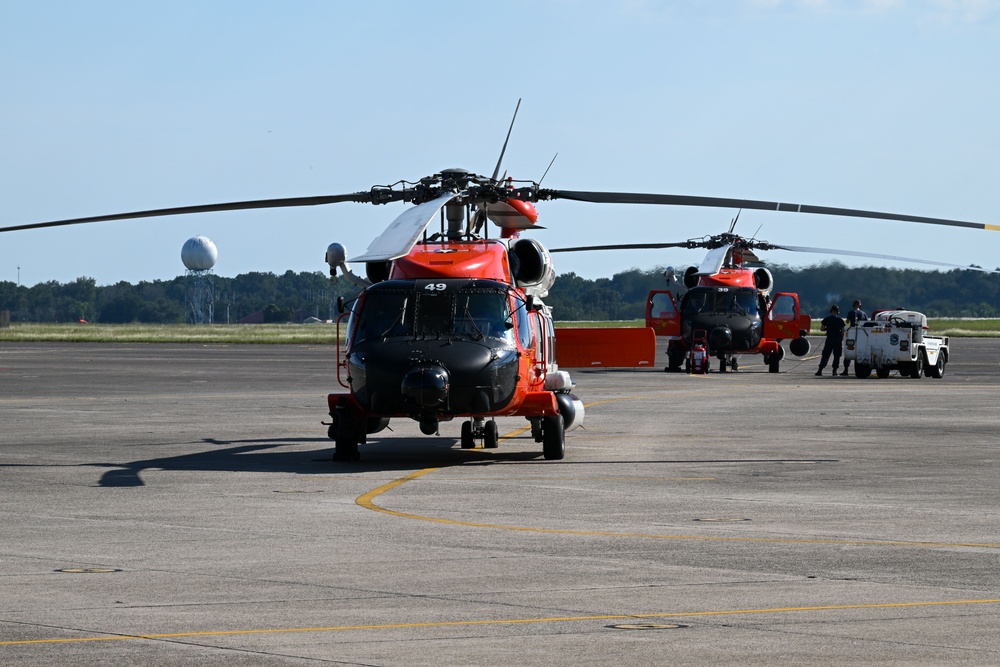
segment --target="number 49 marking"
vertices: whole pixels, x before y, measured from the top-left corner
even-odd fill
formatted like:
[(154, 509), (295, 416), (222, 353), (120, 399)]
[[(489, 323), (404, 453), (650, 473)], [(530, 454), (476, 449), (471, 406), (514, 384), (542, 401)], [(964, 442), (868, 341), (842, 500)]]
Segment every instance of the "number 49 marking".
[(424, 289), (430, 291), (445, 291), (447, 288), (446, 284), (442, 283), (430, 283), (425, 286)]

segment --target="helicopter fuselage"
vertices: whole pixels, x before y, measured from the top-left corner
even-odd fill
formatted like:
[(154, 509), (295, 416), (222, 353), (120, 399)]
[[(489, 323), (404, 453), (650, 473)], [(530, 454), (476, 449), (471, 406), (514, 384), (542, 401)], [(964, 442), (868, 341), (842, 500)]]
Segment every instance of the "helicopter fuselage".
[[(506, 240), (478, 240), (418, 243), (406, 256), (390, 262), (387, 279), (364, 288), (347, 314), (345, 352), (338, 366), (338, 378), (348, 391), (330, 394), (331, 434), (350, 457), (366, 435), (384, 428), (390, 418), (405, 417), (418, 421), (423, 433), (436, 434), (439, 423), (463, 416), (480, 421), (497, 416), (526, 416), (541, 437), (544, 419), (560, 418), (560, 426), (571, 427), (578, 401), (567, 392), (573, 387), (568, 374), (554, 366), (555, 334), (548, 310), (519, 287)], [(582, 420), (582, 404), (578, 404), (578, 422)]]
[(784, 353), (779, 342), (784, 339), (797, 341), (792, 353), (808, 353), (808, 343), (804, 337), (808, 329), (808, 316), (800, 315), (797, 295), (790, 293), (770, 294), (769, 274), (761, 274), (749, 268), (725, 267), (714, 273), (702, 275), (688, 283), (689, 289), (678, 301), (670, 290), (655, 290), (650, 293), (647, 305), (647, 323), (658, 335), (671, 337), (668, 347), (668, 370), (678, 371), (685, 364), (689, 352), (697, 345), (703, 346), (705, 354), (720, 358), (720, 370), (737, 367), (734, 354), (762, 354), (774, 373)]

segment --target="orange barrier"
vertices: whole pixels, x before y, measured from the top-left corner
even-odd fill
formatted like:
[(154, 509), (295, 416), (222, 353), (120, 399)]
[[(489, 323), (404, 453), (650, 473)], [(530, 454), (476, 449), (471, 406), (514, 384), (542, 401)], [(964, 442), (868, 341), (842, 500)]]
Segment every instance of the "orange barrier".
[(656, 339), (652, 328), (556, 328), (556, 360), (560, 368), (625, 367), (651, 367), (655, 366)]

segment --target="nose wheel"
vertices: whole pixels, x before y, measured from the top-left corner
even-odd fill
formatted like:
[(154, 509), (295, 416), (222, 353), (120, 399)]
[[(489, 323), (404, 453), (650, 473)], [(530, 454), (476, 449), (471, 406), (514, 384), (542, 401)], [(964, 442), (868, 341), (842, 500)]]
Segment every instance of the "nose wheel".
[(472, 449), (476, 447), (476, 440), (481, 438), (485, 449), (490, 449), (497, 448), (499, 444), (498, 426), (494, 420), (487, 421), (482, 418), (475, 418), (471, 420), (463, 422), (461, 429), (461, 437), (460, 441), (462, 449)]

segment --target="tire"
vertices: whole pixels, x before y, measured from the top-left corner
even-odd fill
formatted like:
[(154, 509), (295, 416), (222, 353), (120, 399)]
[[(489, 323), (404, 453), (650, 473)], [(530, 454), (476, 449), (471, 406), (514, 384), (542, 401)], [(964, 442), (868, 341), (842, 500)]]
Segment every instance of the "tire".
[(920, 379), (923, 375), (923, 355), (918, 351), (917, 359), (911, 363), (910, 368), (909, 377), (913, 379)]
[(357, 435), (357, 429), (354, 420), (347, 418), (346, 415), (338, 415), (336, 421), (337, 431), (336, 429), (335, 448), (332, 460), (341, 462), (350, 461), (358, 461), (360, 458), (358, 447), (360, 440)]
[(723, 356), (719, 358), (719, 373), (723, 373), (727, 372), (727, 359)]
[(859, 379), (867, 379), (870, 375), (872, 370), (870, 365), (866, 364), (862, 364), (855, 362), (855, 376)]
[(565, 452), (565, 437), (563, 421), (561, 415), (543, 417), (543, 455), (546, 460), (560, 460), (564, 458)]
[(939, 353), (936, 365), (927, 368), (926, 374), (930, 377), (939, 379), (943, 377), (946, 363), (943, 354)]
[(484, 448), (489, 449), (497, 448), (499, 443), (498, 428), (496, 422), (491, 419), (484, 424), (484, 431), (483, 440)]
[(462, 423), (460, 443), (462, 449), (472, 449), (476, 447), (472, 429), (472, 422), (467, 420)]
[(887, 367), (883, 367), (879, 366), (881, 367), (876, 368), (876, 374), (878, 378), (883, 379), (888, 378), (891, 369)]
[(776, 354), (769, 356), (768, 363), (768, 369), (769, 373), (780, 373), (780, 365), (781, 357)]

